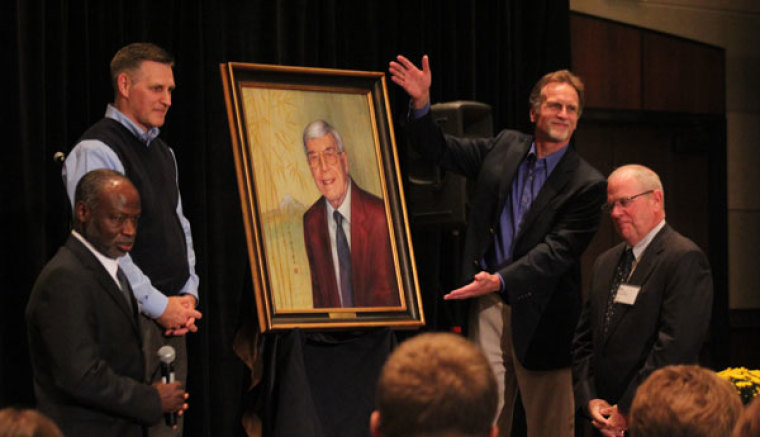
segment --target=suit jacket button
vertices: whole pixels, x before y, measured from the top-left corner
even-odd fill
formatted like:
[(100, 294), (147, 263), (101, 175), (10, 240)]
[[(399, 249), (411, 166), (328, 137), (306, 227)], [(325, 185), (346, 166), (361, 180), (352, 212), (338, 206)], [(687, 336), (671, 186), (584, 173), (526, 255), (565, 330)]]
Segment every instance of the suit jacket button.
[(494, 227), (489, 227), (489, 232), (492, 236), (493, 235), (495, 234), (495, 230)]

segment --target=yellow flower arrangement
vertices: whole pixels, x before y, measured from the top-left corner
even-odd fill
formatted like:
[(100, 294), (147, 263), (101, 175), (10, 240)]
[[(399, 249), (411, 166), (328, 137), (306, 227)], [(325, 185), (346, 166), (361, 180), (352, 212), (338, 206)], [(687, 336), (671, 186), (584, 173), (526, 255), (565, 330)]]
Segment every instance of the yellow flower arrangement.
[(760, 396), (760, 370), (749, 370), (743, 367), (730, 368), (730, 367), (717, 373), (718, 376), (729, 381), (734, 385), (737, 392), (746, 406), (753, 398)]

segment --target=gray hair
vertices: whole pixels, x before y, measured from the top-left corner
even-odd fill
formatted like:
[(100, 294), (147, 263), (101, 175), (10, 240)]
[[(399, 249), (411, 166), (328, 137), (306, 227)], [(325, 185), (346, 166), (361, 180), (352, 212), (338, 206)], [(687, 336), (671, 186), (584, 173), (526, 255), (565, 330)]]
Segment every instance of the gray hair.
[(663, 186), (659, 177), (654, 171), (647, 167), (639, 164), (629, 164), (617, 168), (608, 176), (608, 181), (624, 173), (631, 175), (641, 186), (644, 190), (658, 190), (664, 193)]
[(342, 138), (335, 128), (323, 119), (317, 119), (306, 126), (303, 133), (303, 143), (304, 151), (308, 156), (308, 152), (306, 144), (309, 139), (320, 138), (328, 134), (332, 135), (336, 141), (339, 151), (344, 153), (344, 147)]

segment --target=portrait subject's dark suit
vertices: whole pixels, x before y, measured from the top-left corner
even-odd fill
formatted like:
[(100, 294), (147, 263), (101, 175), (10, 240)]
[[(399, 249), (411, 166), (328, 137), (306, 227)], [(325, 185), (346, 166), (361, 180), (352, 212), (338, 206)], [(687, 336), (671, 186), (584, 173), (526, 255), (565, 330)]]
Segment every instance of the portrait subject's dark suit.
[(633, 305), (617, 303), (605, 338), (603, 326), (607, 302), (615, 270), (626, 244), (622, 243), (600, 255), (595, 262), (590, 285), (590, 292), (577, 327), (573, 348), (573, 375), (576, 406), (585, 407), (591, 399), (603, 399), (627, 413), (637, 388), (651, 372), (666, 365), (696, 363), (709, 326), (713, 297), (713, 284), (708, 260), (699, 247), (666, 224), (654, 238), (639, 258), (627, 284), (641, 287)]
[(143, 436), (143, 425), (160, 422), (162, 411), (158, 392), (145, 382), (141, 338), (135, 314), (115, 282), (95, 256), (72, 234), (65, 244), (47, 264), (35, 282), (26, 311), (30, 351), (34, 374), (34, 387), (39, 409), (53, 419), (67, 436)]
[[(582, 159), (570, 146), (544, 184), (525, 216), (513, 243), (513, 257), (510, 263), (492, 271), (500, 273), (504, 280), (507, 293), (500, 293), (511, 308), (511, 326), (515, 354), (524, 367), (531, 370), (545, 370), (569, 367), (571, 362), (570, 347), (581, 304), (580, 283), (580, 257), (597, 230), (606, 193), (606, 183), (602, 175)], [(405, 130), (410, 143), (429, 160), (476, 181), (474, 195), (470, 200), (467, 230), (463, 255), (463, 281), (468, 284), (481, 269), (480, 262), (494, 243), (494, 233), (519, 165), (529, 150), (534, 137), (512, 130), (503, 130), (494, 138), (459, 138), (443, 134), (429, 113), (423, 117), (408, 122)]]
[[(351, 180), (351, 275), (354, 307), (383, 306), (400, 306), (399, 293), (391, 250), (389, 231), (383, 201), (375, 196), (363, 190)], [(331, 249), (326, 204), (326, 200), (322, 195), (304, 214), (303, 223), (305, 244), (311, 273), (314, 308), (341, 307)]]

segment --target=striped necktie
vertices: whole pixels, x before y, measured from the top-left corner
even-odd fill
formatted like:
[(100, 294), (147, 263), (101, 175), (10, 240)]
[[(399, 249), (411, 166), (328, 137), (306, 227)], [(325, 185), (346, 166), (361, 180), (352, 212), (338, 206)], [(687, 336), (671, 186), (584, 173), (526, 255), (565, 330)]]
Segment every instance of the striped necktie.
[(333, 213), (337, 226), (336, 233), (336, 244), (339, 262), (340, 282), (340, 289), (343, 307), (353, 307), (353, 298), (351, 276), (351, 256), (347, 238), (342, 225), (343, 217), (336, 209)]

